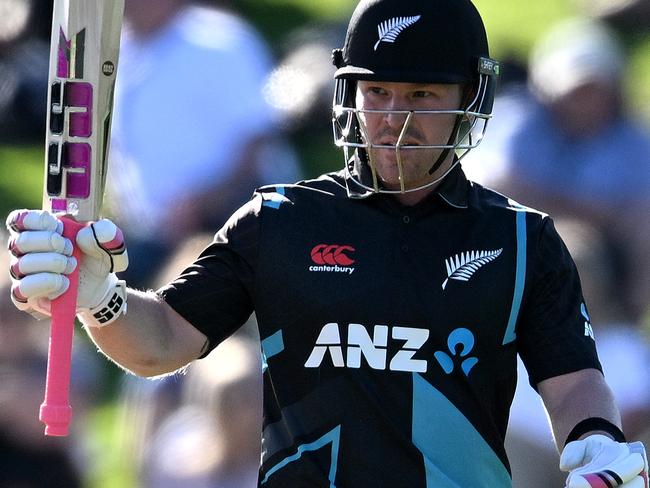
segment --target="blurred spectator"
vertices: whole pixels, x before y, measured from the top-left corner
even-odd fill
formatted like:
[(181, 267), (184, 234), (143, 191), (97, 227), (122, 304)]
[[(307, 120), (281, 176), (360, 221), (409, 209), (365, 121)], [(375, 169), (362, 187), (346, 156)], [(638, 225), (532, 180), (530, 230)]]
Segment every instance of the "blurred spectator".
[[(90, 473), (96, 460), (91, 457), (85, 429), (87, 414), (97, 403), (103, 392), (104, 380), (100, 366), (101, 360), (84, 335), (76, 334), (73, 349), (71, 372), (70, 402), (73, 412), (70, 436), (66, 438), (44, 436), (44, 426), (39, 419), (39, 409), (43, 400), (47, 365), (48, 335), (42, 330), (49, 327), (49, 321), (37, 321), (29, 315), (18, 311), (11, 301), (9, 288), (11, 284), (8, 274), (0, 277), (0, 488), (74, 488), (82, 485), (84, 480)], [(8, 253), (0, 253), (0, 265), (7, 269)], [(0, 230), (0, 242), (7, 242), (7, 236)]]
[(650, 31), (650, 0), (574, 0), (581, 8), (592, 16), (598, 18), (622, 29), (637, 31), (646, 33)]
[(333, 145), (331, 132), (332, 88), (331, 81), (336, 70), (331, 60), (332, 46), (343, 45), (347, 24), (340, 22), (321, 23), (309, 24), (296, 29), (287, 35), (281, 59), (269, 77), (264, 89), (264, 96), (280, 115), (283, 128), (291, 138), (309, 166), (309, 172), (314, 176), (325, 172), (338, 170), (340, 166), (340, 150)]
[(41, 324), (35, 324), (35, 320), (28, 315), (17, 311), (10, 301), (8, 283), (0, 283), (0, 472), (0, 486), (10, 488), (41, 488), (45, 486), (56, 488), (73, 488), (81, 486), (82, 474), (78, 467), (67, 439), (43, 437), (43, 426), (38, 419), (39, 407), (43, 399), (47, 345), (43, 340)]
[[(36, 21), (43, 10), (40, 0), (1, 0), (0, 5), (0, 143), (20, 143), (42, 141), (45, 131), (49, 52), (49, 38), (42, 38)], [(51, 16), (51, 5), (48, 14)]]
[(495, 115), (484, 143), (463, 163), (471, 178), (505, 192), (522, 203), (547, 210), (553, 216), (571, 215), (587, 221), (598, 228), (619, 253), (618, 271), (612, 278), (618, 284), (612, 290), (621, 296), (628, 320), (637, 320), (647, 307), (650, 288), (650, 218), (650, 136), (646, 129), (635, 123), (625, 111), (622, 90), (626, 64), (624, 54), (613, 33), (595, 21), (571, 18), (554, 27), (535, 46), (530, 59), (528, 87), (516, 86), (503, 93), (495, 105)]
[(259, 345), (245, 336), (245, 332), (239, 332), (219, 346), (204, 360), (190, 366), (187, 376), (183, 380), (183, 400), (181, 406), (163, 421), (161, 425), (147, 444), (143, 469), (143, 486), (154, 488), (174, 488), (180, 486), (191, 488), (207, 488), (217, 486), (221, 488), (253, 488), (257, 486), (260, 455), (261, 407), (261, 370)]
[(280, 114), (284, 124), (289, 125), (291, 130), (301, 131), (307, 129), (325, 133), (331, 146), (331, 127), (332, 93), (331, 81), (336, 70), (331, 60), (332, 52), (331, 46), (341, 45), (344, 41), (347, 24), (340, 23), (320, 23), (316, 25), (309, 24), (291, 32), (283, 44), (287, 46), (285, 53), (269, 77), (264, 89), (264, 94), (268, 101)]
[[(615, 263), (608, 244), (599, 231), (588, 223), (572, 219), (558, 219), (556, 227), (574, 258), (580, 274), (586, 301), (590, 305), (588, 322), (592, 327), (597, 340), (599, 356), (607, 382), (612, 389), (621, 413), (623, 425), (628, 437), (648, 442), (650, 438), (650, 380), (647, 373), (650, 362), (650, 347), (637, 324), (627, 322), (622, 314), (622, 308), (612, 292)], [(522, 362), (518, 361), (518, 384), (512, 407), (506, 443), (513, 472), (513, 488), (542, 488), (562, 486), (567, 473), (560, 473), (558, 466), (559, 459), (544, 408), (540, 399), (528, 383), (528, 376)]]
[[(127, 377), (123, 390), (124, 418), (122, 443), (126, 454), (135, 466), (142, 488), (213, 488), (256, 488), (260, 458), (260, 437), (262, 417), (262, 380), (261, 349), (255, 317), (251, 318), (248, 322), (203, 360), (193, 363), (185, 373), (153, 381), (133, 376)], [(192, 261), (213, 238), (208, 234), (199, 234), (187, 239), (175, 251), (160, 274), (152, 282), (153, 286), (163, 284), (179, 274), (187, 263)]]
[(231, 13), (187, 0), (127, 0), (117, 83), (109, 178), (112, 212), (129, 236), (129, 252), (133, 257), (127, 277), (134, 286), (146, 286), (150, 269), (167, 256), (182, 236), (203, 230), (215, 231), (237, 207), (247, 200), (255, 187), (271, 181), (292, 181), (299, 176), (295, 153), (278, 132), (273, 111), (263, 98), (262, 87), (272, 65), (272, 59), (264, 42), (248, 23)]

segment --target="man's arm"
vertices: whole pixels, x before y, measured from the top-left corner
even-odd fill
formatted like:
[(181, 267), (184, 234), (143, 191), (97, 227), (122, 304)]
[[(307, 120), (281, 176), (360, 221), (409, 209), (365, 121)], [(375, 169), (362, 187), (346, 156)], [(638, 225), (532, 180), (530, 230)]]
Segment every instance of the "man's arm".
[[(537, 385), (538, 391), (543, 400), (550, 419), (557, 448), (562, 451), (566, 439), (571, 431), (580, 421), (592, 417), (602, 418), (621, 428), (621, 418), (612, 393), (601, 372), (595, 369), (585, 369), (544, 380)], [(600, 431), (596, 433), (602, 433), (611, 437), (611, 435)]]
[[(106, 356), (123, 368), (139, 376), (151, 377), (167, 374), (184, 367), (203, 353), (208, 344), (206, 336), (189, 323), (153, 292), (144, 292), (128, 289), (128, 312), (106, 327), (84, 327), (92, 340)], [(83, 322), (85, 318), (80, 314)]]

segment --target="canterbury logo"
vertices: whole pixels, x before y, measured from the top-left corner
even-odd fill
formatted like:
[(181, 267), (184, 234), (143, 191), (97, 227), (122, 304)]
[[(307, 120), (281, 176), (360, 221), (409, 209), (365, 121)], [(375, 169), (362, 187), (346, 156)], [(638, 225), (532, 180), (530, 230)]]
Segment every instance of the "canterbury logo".
[(445, 260), (448, 278), (442, 283), (442, 289), (445, 289), (449, 279), (461, 281), (467, 281), (473, 276), (476, 271), (486, 264), (496, 259), (501, 254), (503, 249), (491, 251), (469, 251)]
[(312, 261), (317, 264), (323, 264), (349, 266), (354, 263), (354, 260), (347, 256), (344, 252), (354, 252), (355, 250), (352, 246), (346, 245), (333, 245), (319, 244), (312, 249), (311, 254)]
[(353, 246), (345, 245), (317, 244), (311, 251), (311, 261), (319, 266), (310, 266), (309, 270), (315, 272), (342, 272), (350, 274), (355, 270), (350, 267), (356, 261), (348, 255), (356, 250)]
[(383, 22), (378, 27), (379, 39), (374, 46), (375, 52), (381, 42), (394, 43), (399, 35), (407, 28), (416, 23), (421, 18), (420, 14), (416, 16), (404, 17), (396, 17)]

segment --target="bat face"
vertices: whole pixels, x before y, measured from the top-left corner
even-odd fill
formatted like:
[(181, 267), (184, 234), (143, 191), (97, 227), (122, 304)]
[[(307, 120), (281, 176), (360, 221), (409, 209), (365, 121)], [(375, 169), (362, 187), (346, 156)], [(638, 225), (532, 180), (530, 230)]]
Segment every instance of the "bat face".
[(71, 214), (79, 221), (94, 220), (99, 217), (105, 181), (113, 97), (119, 48), (121, 24), (125, 0), (55, 0), (51, 42), (45, 165), (46, 173), (43, 204), (44, 209)]

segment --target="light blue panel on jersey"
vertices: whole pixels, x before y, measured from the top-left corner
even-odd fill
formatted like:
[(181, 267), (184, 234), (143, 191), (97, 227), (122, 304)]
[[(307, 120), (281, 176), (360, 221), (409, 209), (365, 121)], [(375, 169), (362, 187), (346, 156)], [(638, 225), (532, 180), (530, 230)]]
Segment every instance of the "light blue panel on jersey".
[(335, 481), (337, 470), (337, 465), (340, 441), (340, 424), (332, 430), (313, 442), (298, 446), (296, 453), (286, 458), (271, 468), (267, 473), (261, 484), (265, 484), (271, 475), (285, 467), (288, 464), (292, 462), (298, 462), (303, 453), (305, 452), (318, 450), (331, 443), (331, 460), (330, 469), (328, 474), (329, 488), (335, 488)]
[(279, 209), (282, 203), (288, 201), (285, 196), (285, 191), (284, 187), (276, 187), (276, 191), (272, 193), (262, 193), (263, 200), (263, 206), (268, 207), (275, 209)]
[(506, 331), (502, 344), (505, 345), (513, 342), (516, 338), (515, 328), (522, 300), (526, 276), (527, 244), (526, 211), (523, 207), (516, 208), (516, 233), (517, 245), (516, 266), (515, 287), (510, 314)]
[(262, 370), (264, 371), (268, 368), (267, 360), (283, 351), (285, 346), (283, 341), (282, 328), (272, 335), (261, 341), (262, 353)]
[(439, 391), (417, 373), (413, 373), (413, 404), (412, 437), (413, 443), (423, 454), (427, 488), (512, 488), (512, 483), (509, 473), (499, 458), (465, 416)]

